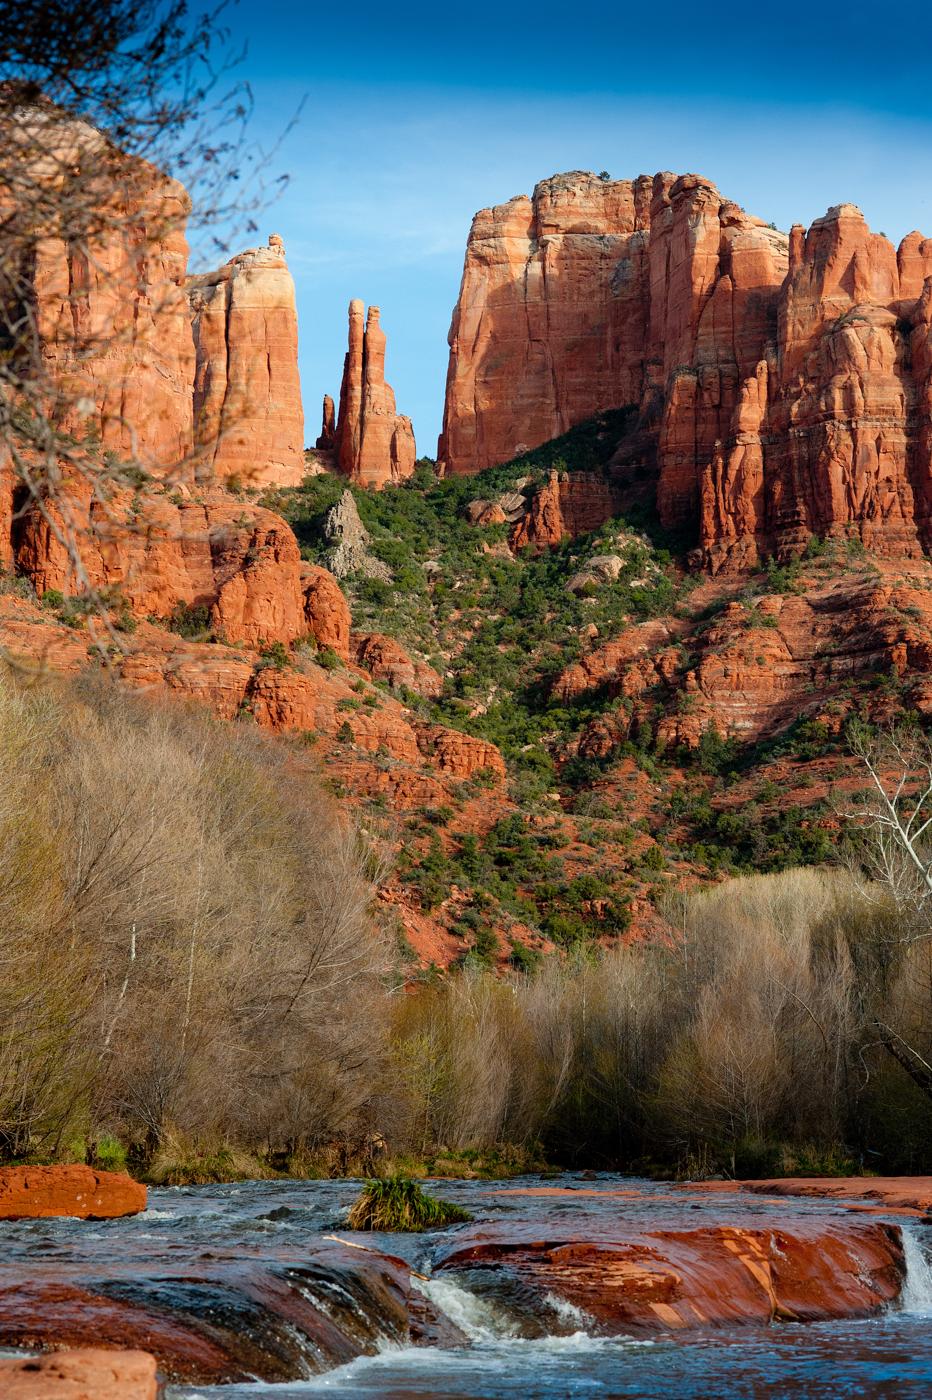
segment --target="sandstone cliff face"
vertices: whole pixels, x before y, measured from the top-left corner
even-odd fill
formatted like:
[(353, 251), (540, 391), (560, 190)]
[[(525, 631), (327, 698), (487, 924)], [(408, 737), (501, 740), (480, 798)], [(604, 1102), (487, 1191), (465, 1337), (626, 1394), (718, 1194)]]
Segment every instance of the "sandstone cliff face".
[[(183, 187), (141, 159), (124, 157), (89, 127), (42, 110), (24, 109), (11, 137), (24, 143), (24, 189), (18, 203), (16, 189), (6, 192), (6, 209), (21, 256), (0, 289), (10, 324), (17, 324), (17, 305), (30, 308), (18, 323), (34, 325), (34, 358), (42, 360), (42, 393), (51, 420), (79, 441), (92, 442), (157, 478), (191, 482), (196, 472), (203, 482), (238, 474), (245, 484), (297, 484), (303, 476), (303, 419), (297, 363), (297, 333), (294, 290), (280, 238), (272, 234), (268, 247), (241, 253), (217, 272), (187, 279), (188, 245), (184, 234), (191, 201)], [(76, 208), (89, 211), (90, 226), (85, 236), (75, 237)], [(48, 202), (43, 223), (28, 172), (32, 171)]]
[[(854, 536), (876, 553), (909, 558), (928, 549), (932, 535), (932, 439), (927, 278), (932, 274), (932, 241), (911, 233), (897, 250), (881, 235), (872, 234), (854, 205), (837, 206), (806, 232), (797, 226), (788, 238), (723, 198), (712, 183), (694, 175), (614, 182), (575, 172), (539, 184), (533, 195), (476, 215), (470, 236), (460, 297), (453, 319), (441, 459), (447, 472), (474, 472), (533, 447), (605, 409), (634, 404), (639, 411), (636, 428), (619, 448), (612, 474), (621, 487), (636, 474), (653, 476), (661, 522), (692, 535), (711, 570), (750, 568), (766, 554), (791, 557), (814, 536)], [(543, 518), (532, 525), (544, 542), (558, 534)]]
[[(107, 192), (100, 194), (96, 222), (84, 241), (66, 237), (65, 229), (19, 229), (23, 247), (31, 240), (30, 266), (21, 273), (21, 292), (27, 282), (49, 390), (49, 413), (65, 431), (83, 438), (89, 429), (105, 448), (136, 461), (159, 476), (185, 459), (191, 446), (194, 354), (184, 289), (188, 249), (184, 230), (191, 203), (183, 187), (142, 160), (118, 157), (88, 125), (49, 118), (44, 134), (42, 113), (31, 112), (23, 118), (31, 133), (24, 137), (35, 161), (41, 159), (40, 178), (64, 209), (72, 197), (86, 206), (95, 172), (107, 174)], [(23, 217), (32, 206), (27, 189)], [(55, 152), (42, 160), (38, 151)]]
[(449, 473), (476, 472), (556, 436), (605, 407), (638, 401), (641, 391), (642, 367), (648, 331), (646, 286), (651, 182), (643, 176), (637, 181), (604, 181), (593, 175), (575, 171), (538, 184), (531, 199), (524, 196), (476, 214), (469, 237), (461, 289), (449, 334), (450, 354), (443, 429), (437, 459)]
[(384, 377), (386, 337), (379, 323), (379, 307), (370, 306), (364, 325), (364, 303), (356, 299), (349, 305), (349, 346), (345, 361), (336, 429), (332, 431), (332, 404), (329, 416), (325, 399), (321, 446), (325, 444), (330, 429), (339, 469), (357, 484), (377, 488), (407, 479), (414, 470), (416, 451), (413, 429), (410, 418), (397, 414), (394, 394)]
[(283, 241), (273, 233), (267, 247), (241, 253), (216, 272), (187, 279), (197, 365), (194, 380), (194, 423), (200, 474), (210, 479), (236, 476), (246, 486), (298, 485), (304, 476), (304, 424), (297, 356), (297, 322), (294, 285), (286, 263)]

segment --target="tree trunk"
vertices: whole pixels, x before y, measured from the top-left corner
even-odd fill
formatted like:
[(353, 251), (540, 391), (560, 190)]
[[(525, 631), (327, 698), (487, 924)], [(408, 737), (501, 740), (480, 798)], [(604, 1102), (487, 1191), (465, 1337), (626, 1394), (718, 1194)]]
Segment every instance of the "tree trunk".
[(922, 1057), (884, 1023), (875, 1022), (882, 1046), (901, 1066), (913, 1081), (928, 1098), (932, 1099), (932, 1070)]

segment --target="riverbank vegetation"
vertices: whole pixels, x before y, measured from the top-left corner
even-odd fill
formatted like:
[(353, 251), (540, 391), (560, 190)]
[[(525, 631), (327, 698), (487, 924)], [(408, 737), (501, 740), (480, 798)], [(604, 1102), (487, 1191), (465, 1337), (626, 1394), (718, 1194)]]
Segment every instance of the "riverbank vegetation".
[(278, 1174), (502, 1175), (554, 1164), (693, 1174), (928, 1170), (932, 1159), (932, 1098), (923, 1079), (932, 1060), (932, 953), (925, 887), (881, 844), (872, 872), (822, 867), (740, 878), (666, 899), (666, 937), (599, 950), (584, 944), (520, 972), (468, 967), (406, 984), (391, 964), (374, 901), (372, 858), (319, 783), (305, 751), (182, 708), (145, 703), (101, 682), (31, 683), (6, 676), (0, 686), (0, 1058), (0, 1157), (4, 1161), (79, 1158), (171, 1183)]
[(5, 675), (0, 681), (0, 1034), (0, 1158), (74, 1154), (80, 1145), (91, 1160), (114, 1161), (121, 1145), (135, 1163), (156, 1164), (181, 1140), (248, 1149), (329, 1138), (364, 1111), (382, 1051), (385, 954), (370, 912), (371, 891), (355, 833), (339, 816), (300, 753), (261, 739), (251, 727), (228, 725), (182, 707), (130, 700), (109, 684), (25, 684)]
[(435, 1198), (422, 1190), (416, 1181), (399, 1175), (388, 1177), (381, 1177), (368, 1181), (350, 1210), (347, 1220), (349, 1228), (356, 1230), (392, 1232), (417, 1232), (471, 1220), (470, 1213), (457, 1205)]

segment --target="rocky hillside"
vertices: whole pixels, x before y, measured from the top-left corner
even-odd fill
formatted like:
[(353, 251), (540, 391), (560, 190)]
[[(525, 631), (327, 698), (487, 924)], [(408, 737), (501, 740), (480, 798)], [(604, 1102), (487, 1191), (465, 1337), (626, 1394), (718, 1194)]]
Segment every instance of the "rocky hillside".
[[(44, 245), (31, 285), (49, 378), (82, 413), (62, 423), (63, 471), (45, 487), (24, 492), (22, 464), (0, 463), (0, 643), (18, 663), (73, 672), (103, 665), (132, 687), (164, 688), (315, 752), (334, 790), (351, 802), (385, 868), (380, 899), (412, 965), (535, 960), (540, 952), (650, 932), (672, 890), (722, 871), (773, 870), (830, 853), (839, 822), (827, 798), (858, 778), (847, 752), (846, 725), (932, 711), (932, 611), (927, 499), (932, 491), (932, 245), (911, 234), (897, 252), (847, 205), (786, 239), (694, 176), (625, 182), (572, 173), (475, 219), (453, 331), (441, 464), (414, 461), (414, 435), (384, 378), (385, 339), (376, 309), (353, 302), (338, 420), (328, 400), (318, 451), (304, 453), (293, 292), (280, 239), (236, 257), (217, 273), (188, 278), (184, 191), (147, 169), (130, 188), (134, 229), (153, 221), (145, 258), (127, 264), (117, 240), (94, 250), (102, 281), (66, 246)], [(99, 354), (81, 329), (114, 325)]]
[[(643, 498), (620, 483), (611, 464), (632, 416), (624, 411), (603, 416), (508, 464), (471, 477), (435, 481), (425, 462), (407, 485), (375, 496), (322, 476), (265, 501), (290, 520), (307, 559), (339, 570), (355, 621), (351, 652), (423, 719), (496, 746), (508, 776), (481, 801), (414, 802), (401, 785), (374, 798), (373, 821), (385, 801), (403, 854), (389, 892), (419, 953), (437, 958), (510, 956), (522, 965), (538, 949), (650, 930), (671, 889), (718, 872), (776, 869), (829, 856), (837, 837), (838, 818), (829, 799), (859, 781), (844, 735), (852, 719), (875, 724), (911, 711), (921, 720), (932, 706), (932, 567), (924, 558), (897, 562), (871, 556), (859, 542), (810, 539), (800, 559), (715, 578), (698, 572)], [(357, 769), (347, 784), (362, 797), (370, 780)]]

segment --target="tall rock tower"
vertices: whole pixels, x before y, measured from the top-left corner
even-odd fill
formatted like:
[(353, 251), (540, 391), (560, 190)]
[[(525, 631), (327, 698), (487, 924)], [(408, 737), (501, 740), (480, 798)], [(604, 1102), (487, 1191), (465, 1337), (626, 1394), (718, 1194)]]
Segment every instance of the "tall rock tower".
[(370, 305), (367, 317), (362, 300), (352, 300), (349, 306), (349, 338), (340, 395), (339, 414), (334, 441), (338, 468), (355, 483), (377, 489), (400, 482), (412, 474), (417, 456), (411, 419), (397, 413), (394, 392), (384, 379), (386, 336), (379, 323), (379, 307)]
[(196, 361), (194, 392), (195, 442), (203, 457), (199, 470), (204, 477), (239, 478), (246, 486), (296, 486), (304, 477), (304, 422), (298, 366), (297, 323), (294, 287), (280, 236), (272, 234), (267, 247), (244, 251), (215, 272), (188, 278)]

